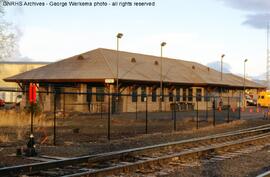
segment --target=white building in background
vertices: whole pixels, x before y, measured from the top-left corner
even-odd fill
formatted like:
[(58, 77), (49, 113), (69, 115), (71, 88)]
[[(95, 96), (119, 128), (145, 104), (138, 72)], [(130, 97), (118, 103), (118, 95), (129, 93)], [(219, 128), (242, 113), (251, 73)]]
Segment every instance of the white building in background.
[(17, 90), (19, 89), (19, 85), (17, 83), (5, 82), (3, 79), (10, 76), (18, 74), (44, 66), (50, 63), (48, 62), (30, 62), (12, 61), (13, 62), (5, 61), (1, 61), (0, 63), (0, 99), (6, 100), (4, 101), (7, 103), (12, 103), (16, 102), (18, 98), (16, 97), (21, 94), (16, 92), (1, 91), (2, 90)]

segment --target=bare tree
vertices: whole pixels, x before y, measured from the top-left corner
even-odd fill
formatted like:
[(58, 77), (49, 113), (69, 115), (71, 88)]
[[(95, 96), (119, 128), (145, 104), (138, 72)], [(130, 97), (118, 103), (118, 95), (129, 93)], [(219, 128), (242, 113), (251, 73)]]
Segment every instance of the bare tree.
[(12, 57), (14, 53), (17, 53), (18, 49), (17, 43), (19, 34), (19, 31), (11, 24), (5, 21), (3, 17), (4, 17), (5, 13), (3, 5), (3, 0), (0, 0), (0, 60), (7, 59)]

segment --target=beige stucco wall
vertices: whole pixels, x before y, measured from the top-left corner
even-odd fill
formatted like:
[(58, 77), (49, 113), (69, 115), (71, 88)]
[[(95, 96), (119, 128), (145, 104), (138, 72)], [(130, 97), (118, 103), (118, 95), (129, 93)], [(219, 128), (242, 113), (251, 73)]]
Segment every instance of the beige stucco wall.
[[(62, 93), (58, 101), (60, 106), (58, 110), (61, 111), (70, 112), (74, 111), (83, 112), (99, 113), (102, 108), (102, 112), (107, 112), (108, 108), (108, 96), (104, 96), (104, 102), (96, 101), (96, 96), (92, 94), (92, 100), (90, 104), (87, 103), (87, 95), (79, 94), (75, 95), (71, 94), (64, 95)], [(193, 107), (196, 111), (198, 103), (198, 110), (206, 110), (207, 106), (209, 111), (212, 108), (213, 99), (210, 99), (207, 103), (204, 97), (205, 95), (205, 88), (201, 87), (192, 87), (193, 100), (188, 102), (188, 91), (187, 94), (187, 100), (183, 102), (183, 98), (182, 96), (183, 92), (183, 88), (180, 88), (180, 94), (181, 98), (178, 104), (188, 104)], [(137, 111), (140, 112), (145, 111), (146, 107), (146, 102), (141, 100), (141, 96), (137, 96), (137, 103), (132, 101), (132, 96), (122, 96), (120, 100), (118, 108), (119, 112), (135, 112), (137, 106)], [(228, 98), (233, 96), (238, 98), (240, 91), (230, 90), (227, 92), (221, 94), (222, 98), (223, 105), (227, 106), (229, 101), (232, 108), (236, 108), (239, 104), (237, 99), (236, 98), (228, 100)], [(148, 95), (148, 112), (154, 112), (159, 111), (159, 97), (157, 96), (156, 102), (152, 102), (151, 91), (151, 87), (146, 87), (146, 91)], [(42, 98), (43, 102), (42, 106), (44, 111), (53, 111), (53, 94), (43, 94)], [(61, 89), (61, 92), (73, 92), (78, 93), (82, 92), (87, 93), (87, 88), (86, 84), (78, 84), (78, 87), (66, 87)], [(169, 101), (169, 97), (165, 97), (162, 103), (162, 111), (171, 111), (171, 105), (175, 101)], [(198, 88), (202, 89), (202, 101), (196, 101), (196, 89)], [(122, 94), (131, 95), (131, 87), (127, 87), (123, 90)], [(220, 100), (219, 96), (215, 95), (216, 97), (216, 106), (218, 107)], [(141, 87), (138, 87), (137, 92), (138, 95), (141, 95)], [(96, 94), (96, 87), (92, 87), (92, 92)], [(113, 86), (110, 86), (110, 92), (113, 93)], [(168, 88), (165, 88), (165, 94), (168, 95)], [(176, 89), (173, 89), (173, 94), (176, 95)], [(157, 88), (157, 95), (159, 95), (159, 88)], [(52, 92), (52, 87), (48, 90)], [(105, 88), (108, 90), (109, 87)]]

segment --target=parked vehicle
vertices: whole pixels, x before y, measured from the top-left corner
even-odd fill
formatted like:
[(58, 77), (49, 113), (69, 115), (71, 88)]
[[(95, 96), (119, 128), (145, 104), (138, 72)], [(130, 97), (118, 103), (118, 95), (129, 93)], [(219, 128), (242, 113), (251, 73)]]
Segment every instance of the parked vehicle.
[(257, 101), (250, 96), (251, 95), (246, 95), (246, 102), (248, 106), (256, 106), (257, 105)]
[(270, 105), (270, 91), (263, 91), (265, 92), (260, 92), (258, 98), (258, 105), (262, 107), (269, 107)]
[(22, 95), (19, 95), (17, 96), (15, 101), (17, 106), (19, 106), (21, 101), (22, 101)]
[(5, 105), (5, 101), (2, 99), (0, 99), (0, 107), (4, 107)]

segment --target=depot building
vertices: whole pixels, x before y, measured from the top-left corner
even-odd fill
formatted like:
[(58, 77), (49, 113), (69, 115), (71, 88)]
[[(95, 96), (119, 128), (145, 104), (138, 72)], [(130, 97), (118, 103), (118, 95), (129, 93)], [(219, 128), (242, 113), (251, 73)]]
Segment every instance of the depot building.
[[(54, 107), (54, 96), (56, 96), (56, 105), (58, 110), (88, 112), (98, 112), (108, 110), (108, 96), (103, 94), (117, 92), (117, 84), (119, 92), (124, 96), (113, 97), (111, 103), (112, 111), (128, 112), (141, 111), (145, 111), (145, 94), (149, 95), (148, 102), (148, 111), (157, 111), (161, 109), (164, 111), (169, 111), (173, 102), (177, 103), (181, 105), (181, 109), (191, 109), (195, 107), (204, 110), (207, 103), (212, 101), (207, 96), (240, 97), (244, 89), (256, 91), (265, 90), (265, 86), (246, 79), (244, 83), (244, 78), (231, 74), (223, 73), (221, 78), (221, 73), (204, 65), (194, 62), (177, 59), (163, 58), (156, 56), (99, 48), (94, 50), (64, 59), (54, 63), (16, 75), (3, 79), (8, 82), (16, 82), (22, 90), (27, 89), (28, 83), (37, 83), (39, 91), (46, 92), (38, 95), (39, 100), (38, 102), (44, 111), (52, 111)], [(240, 106), (236, 99), (231, 99), (230, 106)], [(22, 106), (27, 104), (27, 92), (23, 96)], [(159, 95), (161, 90), (160, 80), (162, 80), (162, 92), (165, 96), (159, 99)], [(79, 94), (63, 94), (64, 92), (73, 93)], [(117, 107), (114, 106), (117, 101)], [(58, 94), (50, 94), (54, 92)]]

